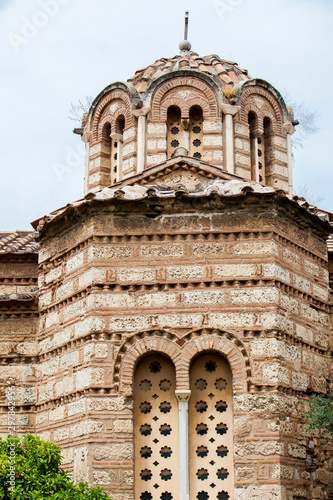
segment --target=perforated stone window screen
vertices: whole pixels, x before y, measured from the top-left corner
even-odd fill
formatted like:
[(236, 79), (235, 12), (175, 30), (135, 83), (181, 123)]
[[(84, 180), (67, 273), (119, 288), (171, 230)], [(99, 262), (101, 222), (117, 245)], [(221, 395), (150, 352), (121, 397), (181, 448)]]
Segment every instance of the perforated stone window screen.
[(264, 131), (263, 138), (264, 148), (263, 152), (264, 156), (264, 166), (265, 176), (263, 182), (266, 184), (271, 185), (271, 181), (270, 177), (272, 173), (272, 169), (274, 161), (274, 153), (272, 141), (273, 140), (272, 133), (272, 123), (269, 117), (265, 117), (263, 122), (264, 126)]
[(175, 393), (175, 372), (173, 364), (166, 358), (156, 354), (143, 359), (137, 367), (134, 379), (134, 418), (135, 440), (135, 500), (179, 500), (179, 469), (178, 446), (178, 408)]
[(190, 129), (189, 127), (190, 135), (189, 141), (190, 143), (190, 156), (200, 159), (202, 158), (203, 148), (203, 117), (202, 108), (196, 106), (191, 109), (190, 114)]
[(112, 140), (111, 143), (111, 153), (110, 151), (111, 159), (111, 185), (117, 182), (117, 167), (118, 161), (117, 154), (118, 156), (117, 147), (118, 145), (116, 141)]
[(265, 142), (264, 137), (258, 137), (258, 166), (259, 178), (259, 182), (264, 184), (265, 182), (265, 173), (266, 169), (265, 160), (266, 155), (265, 154)]
[(179, 108), (173, 106), (168, 109), (167, 128), (167, 145), (168, 149), (167, 153), (169, 159), (176, 149), (183, 146), (183, 127), (181, 121), (181, 113)]
[(231, 370), (227, 362), (220, 356), (207, 354), (195, 360), (190, 370), (191, 386), (191, 396), (189, 406), (189, 466), (190, 500), (232, 500), (234, 484), (233, 455), (233, 426)]

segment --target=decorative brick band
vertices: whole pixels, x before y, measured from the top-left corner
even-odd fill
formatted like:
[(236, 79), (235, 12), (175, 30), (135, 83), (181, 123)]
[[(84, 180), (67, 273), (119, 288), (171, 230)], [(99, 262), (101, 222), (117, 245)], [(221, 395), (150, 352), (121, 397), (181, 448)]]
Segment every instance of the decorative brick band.
[(190, 332), (181, 338), (172, 331), (152, 330), (138, 333), (128, 338), (120, 348), (116, 361), (114, 375), (114, 383), (119, 385), (119, 394), (131, 397), (133, 389), (133, 377), (136, 364), (148, 353), (158, 352), (169, 357), (175, 366), (176, 374), (176, 390), (181, 391), (186, 391), (190, 389), (189, 370), (192, 360), (199, 354), (213, 351), (226, 358), (230, 365), (233, 376), (233, 389), (235, 394), (241, 394), (247, 392), (251, 377), (251, 369), (249, 359), (245, 347), (234, 334), (214, 329), (202, 329)]

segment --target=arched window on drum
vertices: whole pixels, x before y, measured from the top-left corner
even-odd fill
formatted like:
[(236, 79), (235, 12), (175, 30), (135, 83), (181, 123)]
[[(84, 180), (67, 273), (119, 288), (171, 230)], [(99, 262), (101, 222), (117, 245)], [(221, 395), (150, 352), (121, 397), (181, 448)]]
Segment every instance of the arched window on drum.
[(269, 117), (265, 117), (263, 122), (264, 130), (263, 138), (264, 152), (264, 156), (265, 178), (265, 183), (270, 186), (272, 186), (272, 179), (271, 181), (273, 162), (274, 157), (273, 146), (273, 131), (272, 122)]
[(111, 123), (105, 123), (102, 130), (102, 142), (101, 147), (102, 161), (102, 165), (105, 170), (107, 178), (107, 184), (112, 184), (112, 180), (113, 176), (112, 177), (113, 165), (113, 157), (115, 152), (114, 149), (113, 141), (111, 137)]
[(251, 167), (251, 180), (259, 182), (259, 173), (258, 169), (259, 165), (258, 166), (259, 161), (258, 150), (258, 141), (256, 133), (257, 129), (257, 117), (255, 113), (251, 111), (248, 115), (249, 133), (250, 145)]
[(168, 108), (167, 119), (167, 154), (168, 158), (171, 158), (173, 154), (178, 147), (183, 147), (183, 128), (181, 120), (181, 113), (180, 109), (176, 106), (172, 106)]
[(203, 150), (203, 114), (202, 109), (198, 106), (193, 106), (190, 111), (190, 116), (189, 139), (189, 156), (200, 159), (202, 158)]
[(125, 125), (125, 120), (123, 114), (117, 118), (116, 123), (116, 132), (112, 136), (113, 144), (111, 160), (111, 185), (122, 180), (122, 172), (123, 150), (123, 133)]

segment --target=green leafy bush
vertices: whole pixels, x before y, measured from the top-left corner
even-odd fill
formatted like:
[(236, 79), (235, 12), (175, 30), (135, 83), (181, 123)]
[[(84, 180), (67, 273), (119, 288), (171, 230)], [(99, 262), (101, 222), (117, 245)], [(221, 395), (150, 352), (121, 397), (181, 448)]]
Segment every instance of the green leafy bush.
[(304, 415), (307, 423), (307, 432), (310, 432), (314, 430), (321, 430), (328, 434), (333, 434), (333, 396), (312, 396), (310, 399), (310, 411)]
[(70, 474), (61, 468), (60, 448), (54, 444), (44, 441), (37, 437), (28, 434), (22, 439), (15, 437), (0, 438), (0, 500), (42, 500), (46, 499), (53, 500), (110, 500), (101, 488), (91, 488), (85, 483), (74, 484), (70, 477)]

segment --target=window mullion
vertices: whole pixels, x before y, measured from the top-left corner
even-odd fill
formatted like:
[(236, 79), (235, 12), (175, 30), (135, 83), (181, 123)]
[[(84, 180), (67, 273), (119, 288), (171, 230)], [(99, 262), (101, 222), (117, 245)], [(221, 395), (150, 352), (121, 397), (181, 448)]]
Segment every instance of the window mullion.
[(189, 450), (188, 427), (188, 405), (191, 392), (190, 390), (176, 391), (175, 392), (178, 401), (179, 421), (179, 471), (180, 483), (179, 500), (189, 500)]

